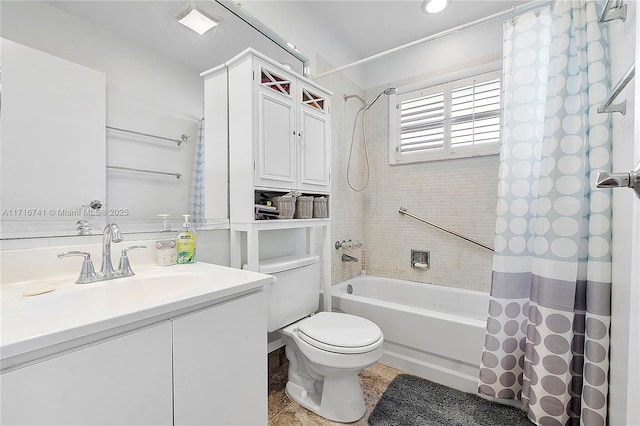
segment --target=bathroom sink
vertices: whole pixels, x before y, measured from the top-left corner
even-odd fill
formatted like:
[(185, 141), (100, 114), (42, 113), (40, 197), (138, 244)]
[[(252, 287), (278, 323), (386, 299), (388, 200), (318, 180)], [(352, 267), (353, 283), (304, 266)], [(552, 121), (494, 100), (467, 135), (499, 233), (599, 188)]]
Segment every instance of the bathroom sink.
[(86, 310), (93, 310), (106, 304), (112, 304), (122, 306), (127, 304), (148, 303), (155, 299), (170, 299), (179, 294), (189, 292), (206, 284), (202, 281), (188, 274), (180, 275), (156, 276), (136, 276), (97, 283), (78, 285), (74, 284), (70, 285), (66, 281), (39, 284), (33, 291), (14, 292), (15, 306), (27, 310), (33, 309), (38, 315), (45, 315), (50, 311), (60, 314), (71, 312), (76, 315)]
[[(138, 268), (135, 276), (85, 284), (74, 284), (75, 277), (23, 283), (3, 289), (1, 301), (2, 333), (1, 345), (3, 358), (11, 354), (64, 342), (90, 334), (114, 329), (138, 321), (146, 321), (152, 318), (161, 319), (171, 313), (203, 304), (210, 304), (251, 291), (257, 291), (272, 280), (271, 276), (214, 265), (198, 263), (190, 265), (178, 265), (166, 267), (152, 266)], [(20, 347), (10, 348), (13, 344)]]
[(226, 284), (221, 282), (209, 271), (194, 268), (186, 269), (177, 266), (166, 268), (153, 268), (143, 269), (135, 276), (86, 284), (74, 284), (72, 280), (53, 280), (49, 282), (35, 283), (3, 293), (3, 321), (13, 312), (18, 313), (21, 320), (30, 321), (49, 318), (51, 316), (75, 316), (92, 315), (101, 310), (123, 312), (168, 303), (204, 287), (212, 290)]

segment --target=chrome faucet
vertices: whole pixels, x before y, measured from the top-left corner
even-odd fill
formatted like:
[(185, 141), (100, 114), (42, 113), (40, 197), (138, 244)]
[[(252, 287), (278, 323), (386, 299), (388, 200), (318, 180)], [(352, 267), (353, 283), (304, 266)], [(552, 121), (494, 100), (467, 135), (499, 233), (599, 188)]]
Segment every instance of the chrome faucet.
[(127, 254), (129, 250), (147, 247), (143, 245), (133, 246), (123, 249), (119, 267), (117, 271), (113, 269), (111, 258), (111, 242), (120, 242), (124, 240), (117, 224), (114, 223), (106, 225), (103, 231), (103, 240), (102, 267), (100, 273), (96, 273), (90, 257), (90, 253), (79, 251), (70, 251), (57, 254), (58, 258), (62, 258), (72, 256), (83, 256), (84, 260), (79, 278), (76, 281), (77, 284), (83, 284), (127, 277), (135, 275), (131, 268), (128, 256)]
[(103, 279), (109, 279), (114, 277), (115, 273), (111, 259), (111, 242), (120, 242), (123, 240), (121, 232), (117, 224), (112, 223), (106, 225), (103, 231), (102, 246), (103, 245), (101, 274)]
[(359, 261), (358, 258), (343, 253), (342, 256), (342, 261), (345, 262), (351, 262), (356, 263)]

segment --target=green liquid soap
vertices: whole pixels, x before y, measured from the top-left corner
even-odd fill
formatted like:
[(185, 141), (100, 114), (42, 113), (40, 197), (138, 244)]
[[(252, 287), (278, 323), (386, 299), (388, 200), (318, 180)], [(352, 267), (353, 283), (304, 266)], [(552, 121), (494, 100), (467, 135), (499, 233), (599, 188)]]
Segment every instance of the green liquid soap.
[(189, 222), (189, 215), (182, 215), (185, 219), (183, 226), (183, 230), (178, 234), (176, 242), (177, 248), (177, 264), (187, 264), (196, 263), (196, 240), (195, 233), (191, 230), (191, 226)]

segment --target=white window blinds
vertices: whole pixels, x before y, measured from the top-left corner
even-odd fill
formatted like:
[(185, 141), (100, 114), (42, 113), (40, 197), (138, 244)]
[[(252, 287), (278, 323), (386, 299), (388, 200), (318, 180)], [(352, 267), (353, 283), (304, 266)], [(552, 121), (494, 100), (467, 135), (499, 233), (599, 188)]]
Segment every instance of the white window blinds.
[(451, 148), (485, 144), (498, 143), (500, 134), (500, 80), (496, 79), (481, 83), (473, 83), (472, 85), (452, 90), (451, 99)]
[(430, 88), (417, 90), (399, 95), (394, 105), (396, 112), (390, 116), (392, 133), (390, 142), (393, 146), (390, 160), (392, 164), (498, 153), (501, 129), (501, 80), (499, 71)]
[(400, 152), (406, 152), (436, 149), (442, 149), (444, 138), (444, 92), (405, 101), (400, 103)]

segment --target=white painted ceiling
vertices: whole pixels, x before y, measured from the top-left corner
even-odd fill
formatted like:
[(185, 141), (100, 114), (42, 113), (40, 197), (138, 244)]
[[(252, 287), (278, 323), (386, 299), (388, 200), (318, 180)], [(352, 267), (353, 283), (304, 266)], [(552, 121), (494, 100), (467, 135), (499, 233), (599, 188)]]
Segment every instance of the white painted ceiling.
[(133, 42), (146, 47), (197, 72), (201, 72), (216, 66), (229, 59), (247, 47), (252, 47), (282, 62), (296, 62), (294, 58), (214, 0), (194, 1), (199, 8), (220, 21), (219, 25), (202, 36), (179, 24), (174, 17), (191, 3), (187, 0), (59, 0), (47, 0), (46, 3), (81, 19)]
[(255, 2), (268, 6), (261, 9), (262, 16), (256, 16), (268, 25), (274, 21), (273, 15), (311, 22), (320, 22), (324, 28), (348, 45), (359, 57), (359, 59), (459, 26), (496, 13), (510, 10), (515, 6), (527, 3), (527, 0), (452, 0), (449, 6), (440, 13), (431, 15), (422, 12), (421, 5), (423, 0), (252, 0), (247, 0), (240, 3), (256, 11)]
[[(483, 17), (506, 10), (526, 2), (522, 0), (453, 0), (448, 8), (436, 15), (429, 15), (421, 12), (421, 0), (249, 0), (240, 4), (252, 11), (253, 16), (275, 31), (287, 32), (288, 25), (296, 24), (296, 29), (305, 23), (313, 23), (314, 37), (328, 37), (339, 40), (340, 48), (349, 50), (354, 61), (445, 30), (472, 22)], [(222, 21), (218, 27), (201, 37), (178, 24), (173, 17), (189, 2), (172, 0), (158, 1), (69, 1), (53, 0), (47, 3), (124, 37), (158, 51), (199, 71), (215, 66), (244, 48), (251, 38), (260, 37), (258, 33), (213, 0), (196, 2)]]

